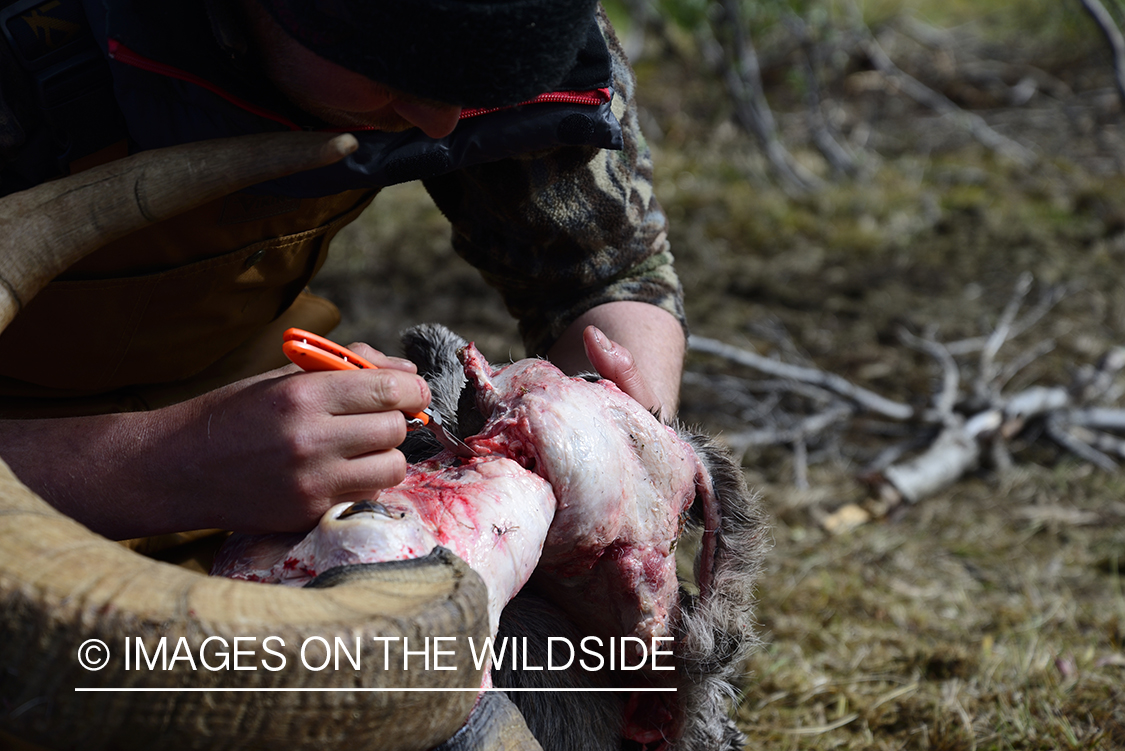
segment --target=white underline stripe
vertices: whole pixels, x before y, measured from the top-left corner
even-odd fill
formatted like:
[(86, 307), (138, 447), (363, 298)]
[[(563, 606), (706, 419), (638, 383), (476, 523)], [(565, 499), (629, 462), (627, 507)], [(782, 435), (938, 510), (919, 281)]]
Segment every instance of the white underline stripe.
[(439, 688), (429, 687), (407, 688), (296, 688), (274, 687), (253, 688), (245, 687), (226, 687), (206, 688), (196, 687), (174, 688), (146, 687), (108, 688), (100, 687), (89, 688), (75, 687), (74, 692), (170, 693), (191, 692), (471, 692), (475, 693), (494, 692), (677, 692), (676, 688), (641, 687), (637, 688), (548, 688), (536, 687), (514, 688)]

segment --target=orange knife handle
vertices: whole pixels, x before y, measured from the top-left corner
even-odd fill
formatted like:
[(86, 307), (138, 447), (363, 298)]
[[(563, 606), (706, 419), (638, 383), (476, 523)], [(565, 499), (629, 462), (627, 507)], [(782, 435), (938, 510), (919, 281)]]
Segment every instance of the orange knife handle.
[(355, 353), (325, 338), (301, 329), (291, 328), (283, 333), (283, 351), (291, 361), (306, 370), (333, 370), (376, 369), (377, 367)]
[[(282, 349), (285, 355), (294, 363), (306, 371), (311, 372), (343, 370), (378, 369), (378, 367), (351, 351), (323, 337), (301, 329), (291, 328), (284, 332)], [(428, 425), (430, 418), (424, 411), (414, 414), (406, 413), (409, 419), (418, 421), (422, 426)]]
[(306, 371), (314, 372), (340, 370), (356, 370), (361, 369), (360, 365), (319, 348), (300, 341), (285, 341), (282, 346), (284, 354), (293, 362)]

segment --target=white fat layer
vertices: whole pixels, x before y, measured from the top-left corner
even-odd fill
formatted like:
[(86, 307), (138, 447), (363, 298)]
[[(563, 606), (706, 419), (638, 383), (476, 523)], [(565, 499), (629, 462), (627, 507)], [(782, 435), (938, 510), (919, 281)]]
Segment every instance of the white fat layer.
[(214, 573), (301, 586), (325, 570), (346, 565), (417, 558), (441, 544), (466, 561), (488, 585), (490, 622), (495, 633), (502, 609), (536, 571), (544, 586), (540, 589), (585, 630), (606, 635), (666, 636), (678, 598), (673, 544), (679, 533), (681, 513), (691, 504), (700, 465), (693, 449), (612, 383), (569, 378), (544, 360), (524, 360), (494, 371), (472, 346), (464, 354), (466, 374), (477, 389), (478, 405), (488, 419), (482, 432), (465, 440), (483, 455), (464, 461), (445, 451), (429, 461), (411, 466), (404, 482), (379, 494), (381, 509), (341, 515), (353, 504), (339, 504), (328, 511), (315, 529), (299, 542), (258, 538), (232, 544)]

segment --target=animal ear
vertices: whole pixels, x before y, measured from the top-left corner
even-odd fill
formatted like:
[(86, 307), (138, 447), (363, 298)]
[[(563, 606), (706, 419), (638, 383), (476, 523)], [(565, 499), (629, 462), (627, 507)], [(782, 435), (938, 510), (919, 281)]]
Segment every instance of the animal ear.
[(416, 364), (419, 373), (430, 386), (433, 397), (432, 408), (436, 410), (446, 425), (456, 425), (457, 408), (461, 394), (467, 382), (463, 368), (457, 356), (458, 351), (468, 345), (467, 341), (439, 324), (428, 323), (415, 326), (404, 331), (400, 335), (405, 356)]
[[(714, 558), (700, 565), (706, 566), (706, 574), (697, 573), (697, 578), (711, 584), (726, 574), (756, 578), (768, 546), (767, 534), (768, 524), (758, 496), (748, 489), (742, 469), (727, 450), (707, 435), (693, 432), (677, 426), (680, 435), (693, 449), (700, 462), (703, 475), (697, 483), (697, 495), (690, 510), (691, 520), (704, 524), (704, 539), (706, 548), (708, 535), (715, 535), (707, 554)], [(744, 602), (752, 603), (752, 596), (746, 592)]]
[(485, 421), (476, 406), (475, 397), (471, 389), (467, 388), (468, 382), (457, 352), (468, 346), (469, 342), (440, 324), (426, 323), (409, 328), (400, 334), (405, 356), (416, 364), (420, 374), (430, 386), (433, 397), (432, 406), (442, 418), (443, 422), (459, 439), (479, 432)]
[(432, 323), (423, 323), (402, 331), (400, 337), (405, 355), (417, 365), (420, 374), (428, 380), (433, 376), (440, 376), (452, 369), (459, 373), (461, 382), (465, 380), (457, 353), (462, 348), (468, 345), (467, 341), (440, 324)]
[(768, 524), (757, 496), (748, 490), (741, 468), (727, 451), (707, 436), (680, 429), (680, 436), (691, 445), (700, 461), (702, 475), (697, 481), (698, 493), (691, 512), (694, 520), (703, 522), (704, 534), (695, 575), (701, 591), (699, 596), (684, 600), (679, 630), (677, 659), (684, 668), (685, 684), (679, 691), (686, 715), (682, 739), (685, 748), (741, 749), (743, 737), (728, 719), (729, 698), (736, 693), (732, 683), (739, 676), (743, 662), (758, 645), (757, 626), (754, 615), (755, 586), (768, 546)]

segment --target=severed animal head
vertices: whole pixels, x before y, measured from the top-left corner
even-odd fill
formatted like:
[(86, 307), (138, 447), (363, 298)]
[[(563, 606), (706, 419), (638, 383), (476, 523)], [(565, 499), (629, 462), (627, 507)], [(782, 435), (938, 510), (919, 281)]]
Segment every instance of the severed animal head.
[[(544, 749), (621, 749), (624, 743), (636, 748), (701, 749), (742, 749), (743, 738), (728, 717), (746, 659), (759, 643), (754, 616), (754, 588), (768, 544), (765, 514), (730, 455), (709, 437), (681, 426), (665, 427), (607, 382), (567, 378), (542, 361), (524, 361), (493, 371), (468, 343), (443, 327), (429, 324), (410, 329), (402, 336), (406, 353), (430, 384), (436, 409), (473, 445), (492, 445), (550, 481), (560, 504), (532, 580), (502, 611), (499, 637), (526, 637), (536, 650), (531, 664), (545, 664), (549, 636), (578, 640), (589, 634), (644, 633), (674, 636), (672, 679), (649, 674), (653, 686), (664, 680), (677, 689), (673, 694), (633, 694), (629, 699), (595, 691), (515, 692), (509, 694)], [(503, 664), (492, 669), (495, 686), (517, 688), (594, 688), (621, 684), (622, 675), (581, 671), (528, 672)], [(673, 547), (692, 526), (703, 529), (691, 579), (683, 588), (658, 576), (630, 577), (629, 572), (675, 562), (657, 554), (665, 543)], [(622, 490), (630, 483), (648, 488), (655, 482), (666, 495), (638, 495)], [(438, 450), (437, 444), (408, 446), (416, 461)], [(681, 486), (685, 472), (691, 475), (686, 495)], [(693, 467), (668, 471), (684, 461)], [(632, 605), (614, 610), (624, 600)]]

